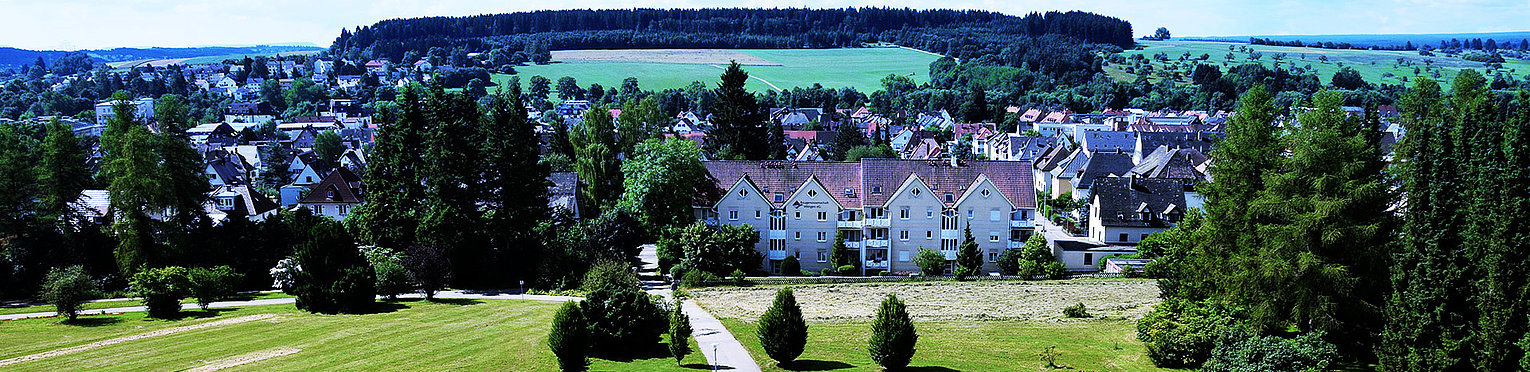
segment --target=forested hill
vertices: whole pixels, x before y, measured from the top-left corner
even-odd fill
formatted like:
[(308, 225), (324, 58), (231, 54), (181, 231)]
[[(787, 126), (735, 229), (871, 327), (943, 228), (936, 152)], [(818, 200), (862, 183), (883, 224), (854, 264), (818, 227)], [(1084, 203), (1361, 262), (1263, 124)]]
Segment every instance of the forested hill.
[(331, 47), (332, 54), (354, 58), (401, 58), (411, 51), (422, 57), (432, 48), (465, 49), (476, 52), (499, 48), (536, 54), (538, 50), (628, 48), (765, 48), (769, 49), (855, 47), (864, 43), (889, 42), (958, 56), (992, 54), (999, 50), (989, 42), (947, 42), (953, 38), (1014, 41), (1015, 37), (1032, 38), (1048, 35), (1064, 35), (1085, 43), (1113, 45), (1124, 48), (1134, 45), (1130, 23), (1121, 19), (1078, 11), (1034, 13), (1021, 17), (981, 10), (922, 10), (883, 8), (793, 9), (675, 9), (555, 10), (458, 17), (434, 17), (388, 20), (350, 30), (343, 30)]

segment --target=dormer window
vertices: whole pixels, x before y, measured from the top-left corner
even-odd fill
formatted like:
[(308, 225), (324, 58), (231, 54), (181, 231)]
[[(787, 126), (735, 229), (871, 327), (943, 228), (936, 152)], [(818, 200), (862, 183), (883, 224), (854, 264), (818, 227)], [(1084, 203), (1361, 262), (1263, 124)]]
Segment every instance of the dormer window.
[(848, 187), (844, 189), (844, 196), (848, 198), (849, 197), (855, 197), (854, 189), (849, 187)]
[(784, 194), (780, 193), (775, 193), (774, 196), (774, 201), (777, 202), (784, 202)]
[(944, 194), (944, 202), (949, 204), (950, 203), (954, 203), (954, 197), (953, 193), (948, 192)]
[(871, 192), (874, 194), (880, 194), (882, 193), (882, 189), (881, 185), (875, 185), (871, 186)]

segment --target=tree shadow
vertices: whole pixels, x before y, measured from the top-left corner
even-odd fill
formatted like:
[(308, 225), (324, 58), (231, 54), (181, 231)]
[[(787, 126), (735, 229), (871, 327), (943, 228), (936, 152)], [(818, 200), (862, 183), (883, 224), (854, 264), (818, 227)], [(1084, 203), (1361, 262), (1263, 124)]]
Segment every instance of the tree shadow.
[(852, 368), (855, 366), (847, 363), (836, 361), (808, 360), (799, 359), (785, 364), (778, 364), (780, 368), (791, 371), (827, 371)]
[(679, 367), (687, 369), (704, 370), (711, 370), (712, 366), (707, 364), (691, 363), (689, 364), (685, 364)]
[(917, 367), (907, 367), (899, 370), (902, 371), (910, 371), (933, 372), (958, 372), (958, 370), (946, 367), (932, 366), (921, 366)]
[(113, 316), (99, 316), (95, 317), (81, 317), (74, 320), (63, 320), (60, 324), (72, 326), (87, 327), (97, 327), (117, 324), (122, 322), (121, 317)]
[(596, 354), (596, 357), (610, 361), (624, 363), (628, 363), (636, 360), (662, 358), (671, 359), (672, 357), (668, 350), (668, 345), (665, 341), (645, 346), (632, 348), (623, 348), (615, 350), (609, 350)]
[(215, 317), (224, 312), (234, 311), (240, 309), (236, 307), (230, 307), (228, 308), (213, 308), (206, 310), (196, 309), (198, 310), (182, 310), (169, 317), (159, 318), (152, 318), (150, 319), (170, 320), (174, 321), (190, 319), (198, 319)]
[(433, 303), (453, 305), (460, 306), (465, 306), (481, 304), (484, 303), (480, 300), (474, 299), (449, 299), (437, 298), (429, 302)]
[(377, 302), (365, 311), (357, 313), (361, 315), (380, 314), (396, 312), (397, 311), (408, 308), (409, 306), (400, 303), (392, 302)]

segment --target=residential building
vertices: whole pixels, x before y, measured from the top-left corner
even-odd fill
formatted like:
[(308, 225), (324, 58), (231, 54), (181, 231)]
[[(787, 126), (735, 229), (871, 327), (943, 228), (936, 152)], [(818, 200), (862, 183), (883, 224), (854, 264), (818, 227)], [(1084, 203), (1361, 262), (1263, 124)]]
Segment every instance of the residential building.
[[(135, 108), (134, 112), (135, 118), (142, 123), (155, 117), (154, 111), (155, 103), (152, 98), (142, 98), (128, 102)], [(97, 123), (105, 124), (107, 119), (115, 117), (113, 106), (116, 101), (106, 101), (95, 104), (94, 109)]]
[(276, 119), (278, 115), (270, 104), (263, 102), (251, 102), (249, 103), (230, 103), (225, 111), (224, 122), (262, 123)]
[(1114, 244), (1136, 244), (1149, 235), (1167, 229), (1180, 221), (1187, 210), (1183, 188), (1180, 182), (1170, 179), (1149, 179), (1127, 176), (1096, 179), (1090, 200), (1088, 234), (1091, 239)]
[(313, 210), (314, 214), (326, 216), (336, 220), (342, 220), (347, 217), (351, 210), (360, 205), (364, 199), (364, 191), (360, 177), (346, 168), (338, 167), (328, 173), (322, 181), (312, 187), (306, 196), (298, 202), (299, 206)]

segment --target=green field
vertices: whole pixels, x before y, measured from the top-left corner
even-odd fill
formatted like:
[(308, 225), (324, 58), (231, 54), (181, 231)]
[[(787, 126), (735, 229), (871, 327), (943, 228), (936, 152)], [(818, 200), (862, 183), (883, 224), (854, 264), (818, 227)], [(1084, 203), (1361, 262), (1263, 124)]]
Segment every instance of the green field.
[[(1277, 63), (1288, 69), (1294, 64), (1301, 69), (1311, 65), (1314, 72), (1326, 84), (1341, 67), (1347, 66), (1355, 69), (1370, 83), (1402, 84), (1405, 77), (1409, 82), (1420, 76), (1434, 78), (1434, 69), (1441, 74), (1435, 81), (1449, 81), (1462, 69), (1476, 69), (1490, 78), (1499, 71), (1517, 77), (1530, 74), (1530, 61), (1508, 58), (1503, 64), (1503, 69), (1495, 71), (1486, 70), (1482, 63), (1469, 61), (1439, 53), (1429, 58), (1410, 51), (1344, 50), (1195, 41), (1137, 41), (1144, 48), (1123, 52), (1128, 58), (1132, 55), (1142, 55), (1150, 61), (1156, 72), (1148, 77), (1155, 82), (1165, 80), (1164, 72), (1178, 71), (1182, 82), (1190, 82), (1191, 72), (1197, 63), (1213, 64), (1222, 68), (1224, 73), (1232, 66), (1250, 63), (1258, 63), (1271, 68)], [(1123, 64), (1110, 64), (1105, 70), (1118, 81), (1130, 81), (1136, 79), (1138, 75), (1125, 72)], [(1229, 52), (1229, 46), (1238, 49), (1245, 47), (1263, 54), (1261, 59), (1253, 60), (1250, 53), (1235, 50)], [(1167, 54), (1168, 62), (1152, 58), (1159, 53)], [(1211, 56), (1205, 61), (1196, 60), (1203, 54)], [(1234, 58), (1231, 62), (1225, 58), (1231, 52)], [(1284, 57), (1277, 62), (1276, 56), (1283, 53)], [(1180, 60), (1186, 52), (1191, 57)], [(1413, 74), (1416, 66), (1421, 73)], [(1328, 61), (1320, 60), (1325, 55)]]
[[(778, 88), (807, 87), (815, 83), (832, 88), (853, 87), (865, 94), (880, 88), (880, 80), (889, 74), (907, 75), (921, 83), (928, 80), (928, 65), (939, 57), (919, 51), (897, 48), (853, 48), (845, 49), (737, 50), (737, 51), (773, 62), (781, 66), (744, 66), (752, 78), (746, 88), (756, 92), (772, 89), (771, 84)], [(701, 81), (709, 87), (715, 86), (724, 66), (710, 64), (641, 62), (559, 62), (555, 60), (552, 64), (517, 66), (517, 75), (493, 75), (496, 83), (506, 82), (511, 76), (520, 76), (523, 84), (528, 83), (531, 76), (542, 75), (555, 83), (561, 76), (575, 77), (583, 88), (593, 83), (609, 88), (618, 87), (626, 77), (636, 77), (642, 89), (655, 90), (686, 87), (695, 81)]]
[[(1072, 370), (1150, 371), (1160, 369), (1153, 366), (1142, 344), (1135, 340), (1135, 323), (1131, 321), (1102, 319), (1051, 323), (1007, 321), (916, 322), (919, 339), (911, 366), (918, 370), (1007, 371), (1049, 370), (1039, 356), (1043, 349), (1053, 345), (1061, 353), (1057, 358), (1057, 365)], [(755, 333), (755, 324), (734, 319), (723, 319), (724, 324), (746, 347), (765, 371), (807, 370), (820, 371), (859, 371), (880, 369), (870, 359), (867, 348), (870, 331), (870, 321), (810, 322), (807, 348), (796, 364), (782, 368), (766, 356)]]
[[(360, 315), (315, 315), (295, 309), (292, 305), (261, 306), (206, 312), (187, 312), (188, 317), (178, 320), (146, 320), (142, 313), (86, 317), (78, 324), (63, 324), (57, 319), (37, 319), (0, 322), (0, 361), (120, 337), (259, 314), (274, 314), (275, 318), (223, 325), (140, 339), (0, 367), (4, 370), (81, 370), (104, 371), (129, 370), (180, 370), (215, 365), (238, 357), (276, 350), (297, 351), (225, 369), (230, 370), (488, 370), (539, 371), (556, 370), (556, 362), (544, 343), (550, 321), (560, 303), (505, 300), (450, 300), (437, 303), (414, 301), (381, 304), (379, 313)], [(593, 360), (592, 370), (661, 371), (681, 369), (660, 349), (643, 358), (627, 361)], [(699, 352), (684, 360), (688, 368), (702, 370), (707, 366)]]
[[(89, 313), (89, 310), (93, 310), (122, 307), (141, 306), (144, 304), (139, 300), (115, 300), (113, 301), (105, 301), (89, 302), (81, 304), (81, 309), (83, 313)], [(52, 305), (45, 304), (32, 306), (18, 307), (0, 308), (0, 314), (19, 314), (45, 312), (52, 312), (57, 309)], [(243, 294), (234, 296), (227, 299), (229, 301), (243, 301), (263, 299), (289, 298), (293, 296), (282, 293), (261, 293), (257, 294)], [(185, 304), (195, 303), (195, 299), (186, 299), (181, 302)]]

